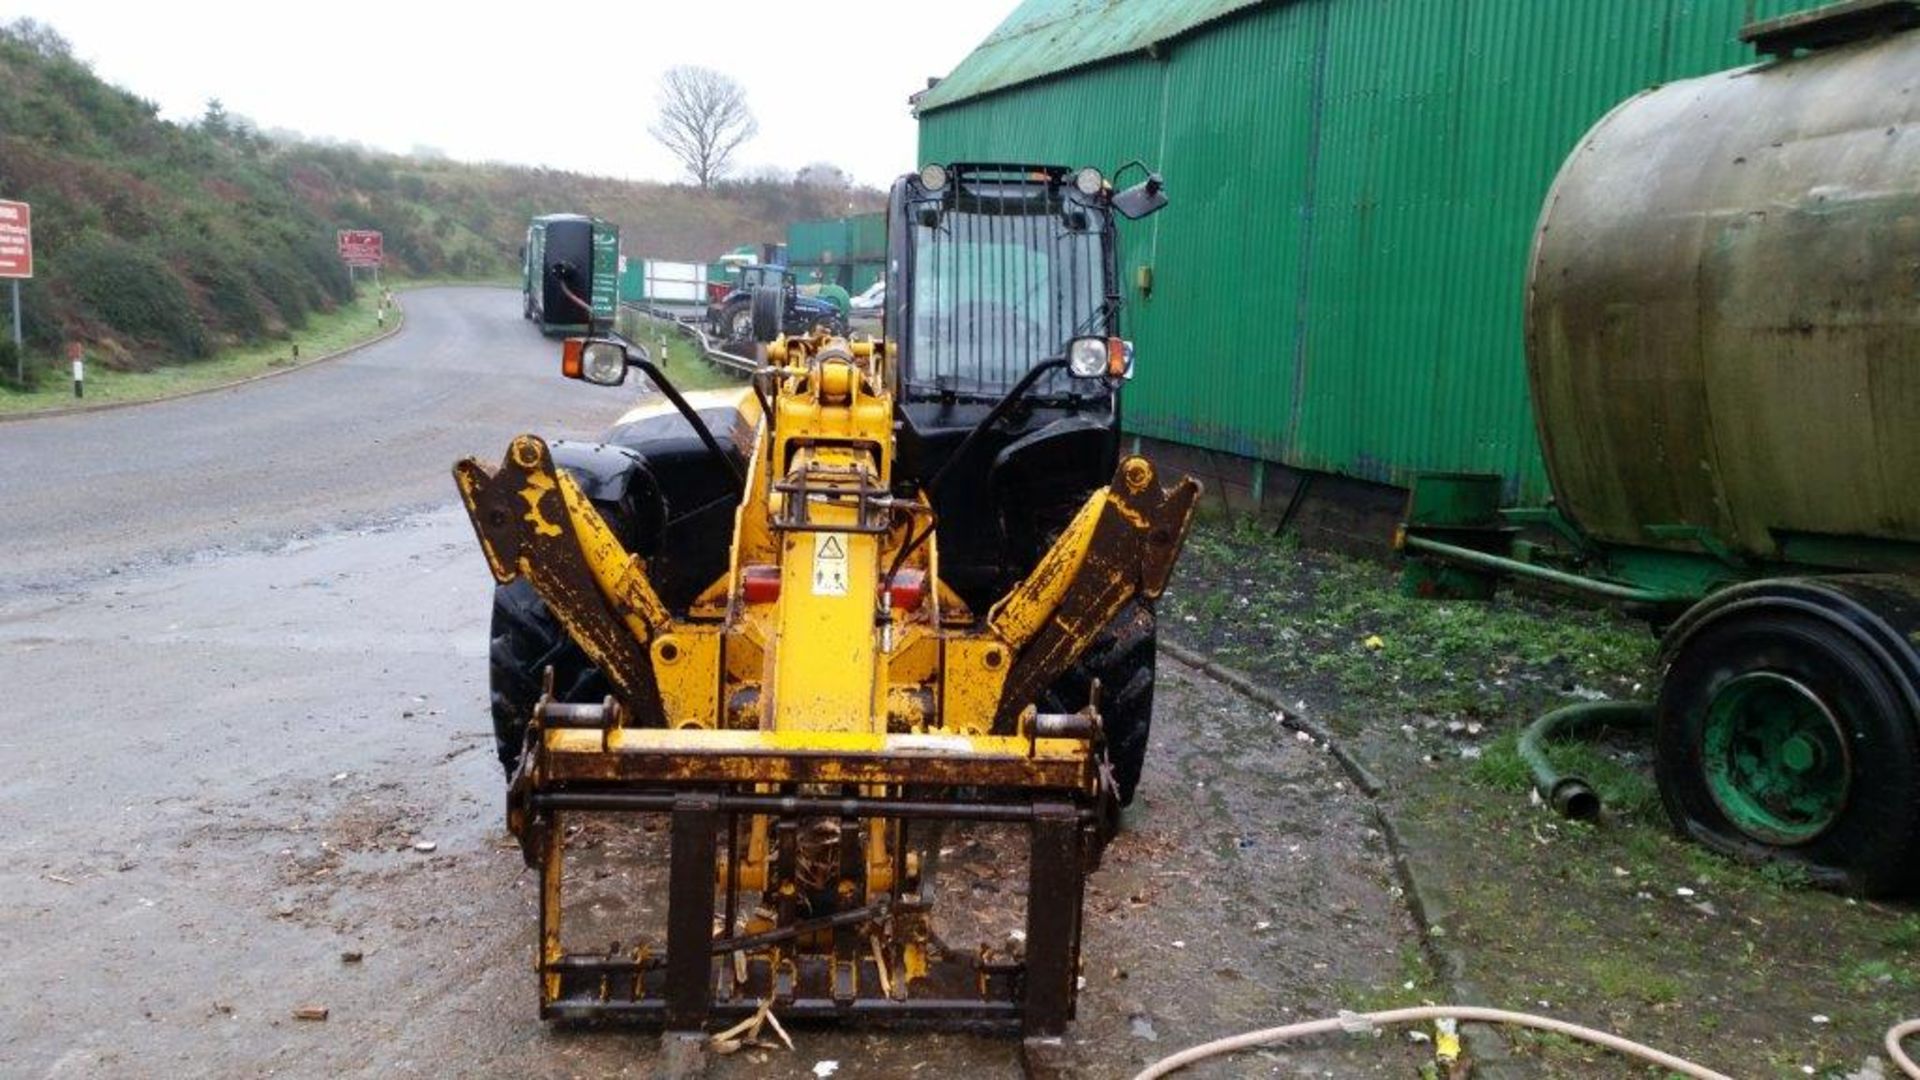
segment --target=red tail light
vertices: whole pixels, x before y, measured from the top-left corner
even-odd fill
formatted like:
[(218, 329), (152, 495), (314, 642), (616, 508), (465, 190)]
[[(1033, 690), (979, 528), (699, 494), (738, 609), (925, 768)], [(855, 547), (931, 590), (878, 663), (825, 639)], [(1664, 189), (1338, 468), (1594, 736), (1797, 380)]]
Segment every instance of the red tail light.
[(925, 597), (926, 587), (925, 573), (920, 570), (903, 568), (894, 575), (889, 586), (889, 602), (892, 609), (903, 611), (914, 611), (921, 605)]
[(778, 600), (781, 590), (781, 579), (779, 567), (770, 565), (749, 565), (744, 569), (742, 590), (745, 601), (749, 603), (771, 603)]

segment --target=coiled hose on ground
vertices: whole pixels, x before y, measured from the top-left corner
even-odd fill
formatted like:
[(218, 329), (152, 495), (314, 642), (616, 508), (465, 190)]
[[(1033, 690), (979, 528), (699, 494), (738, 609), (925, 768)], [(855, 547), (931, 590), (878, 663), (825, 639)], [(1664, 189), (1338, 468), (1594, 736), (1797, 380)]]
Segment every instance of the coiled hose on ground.
[(1599, 796), (1585, 779), (1576, 775), (1563, 775), (1555, 769), (1545, 751), (1545, 744), (1552, 737), (1600, 727), (1639, 729), (1651, 727), (1655, 716), (1654, 705), (1644, 702), (1597, 701), (1574, 704), (1547, 713), (1528, 726), (1518, 740), (1517, 751), (1532, 773), (1536, 790), (1558, 814), (1577, 820), (1591, 820), (1598, 817), (1601, 807)]
[[(1154, 1080), (1202, 1060), (1242, 1050), (1317, 1035), (1447, 1019), (1470, 1022), (1506, 1024), (1552, 1032), (1655, 1064), (1695, 1080), (1733, 1080), (1727, 1075), (1611, 1033), (1545, 1016), (1477, 1006), (1423, 1006), (1354, 1014), (1263, 1029), (1200, 1044), (1153, 1063), (1137, 1074), (1133, 1080)], [(1920, 1069), (1901, 1047), (1902, 1040), (1920, 1033), (1920, 1018), (1897, 1025), (1886, 1035), (1886, 1048), (1895, 1065), (1911, 1080), (1920, 1080)]]

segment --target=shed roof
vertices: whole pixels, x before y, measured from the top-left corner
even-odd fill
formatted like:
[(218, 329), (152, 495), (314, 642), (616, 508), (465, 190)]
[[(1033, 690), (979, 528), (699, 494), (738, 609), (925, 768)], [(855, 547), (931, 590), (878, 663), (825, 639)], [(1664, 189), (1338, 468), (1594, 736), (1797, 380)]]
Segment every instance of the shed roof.
[(1023, 0), (1019, 7), (944, 79), (917, 98), (917, 109), (923, 113), (1043, 77), (1139, 51), (1266, 0)]

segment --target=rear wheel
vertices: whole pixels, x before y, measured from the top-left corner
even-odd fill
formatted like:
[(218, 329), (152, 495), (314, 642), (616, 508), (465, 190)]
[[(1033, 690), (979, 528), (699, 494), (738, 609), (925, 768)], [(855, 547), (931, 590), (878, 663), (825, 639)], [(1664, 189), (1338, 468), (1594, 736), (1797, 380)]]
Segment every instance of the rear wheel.
[(583, 651), (564, 630), (530, 584), (522, 579), (495, 587), (489, 653), (490, 697), (498, 757), (507, 776), (511, 776), (519, 759), (531, 714), (543, 691), (545, 669), (550, 666), (554, 669), (554, 697), (558, 702), (593, 703), (603, 700), (610, 692), (607, 682)]
[(1044, 711), (1069, 712), (1085, 707), (1093, 679), (1101, 684), (1098, 705), (1105, 733), (1107, 753), (1121, 805), (1130, 805), (1140, 779), (1149, 742), (1156, 661), (1156, 615), (1145, 601), (1136, 599), (1123, 608), (1100, 634), (1085, 656), (1047, 691), (1039, 704)]
[(751, 301), (743, 298), (730, 304), (722, 311), (719, 321), (719, 325), (723, 338), (730, 343), (754, 341), (754, 328)]
[(1915, 885), (1920, 857), (1920, 731), (1899, 680), (1848, 627), (1788, 604), (1761, 603), (1725, 612), (1701, 626), (1682, 641), (1672, 658), (1659, 700), (1656, 770), (1663, 801), (1678, 829), (1712, 848), (1734, 856), (1799, 863), (1818, 882), (1869, 895), (1897, 892)]

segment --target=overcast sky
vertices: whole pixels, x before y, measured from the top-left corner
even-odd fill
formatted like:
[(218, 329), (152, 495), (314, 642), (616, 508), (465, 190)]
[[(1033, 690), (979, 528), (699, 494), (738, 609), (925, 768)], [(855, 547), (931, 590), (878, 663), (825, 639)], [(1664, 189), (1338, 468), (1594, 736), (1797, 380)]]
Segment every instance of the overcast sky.
[(624, 178), (674, 180), (678, 166), (648, 135), (660, 70), (678, 63), (719, 69), (743, 83), (760, 131), (736, 156), (742, 166), (775, 165), (789, 169), (827, 159), (876, 187), (915, 167), (916, 136), (905, 97), (951, 69), (1011, 11), (1016, 0), (914, 6), (879, 0), (707, 0), (700, 2), (430, 4), (397, 0), (331, 0), (324, 4), (195, 0), (145, 4), (116, 0), (0, 0), (0, 22), (27, 15), (55, 27), (101, 77), (157, 104), (167, 120), (194, 120), (211, 97), (265, 129), (282, 128), (402, 152), (429, 146), (460, 160), (516, 162)]

